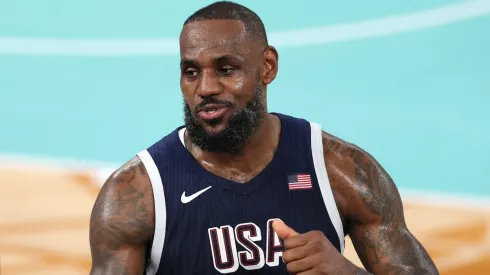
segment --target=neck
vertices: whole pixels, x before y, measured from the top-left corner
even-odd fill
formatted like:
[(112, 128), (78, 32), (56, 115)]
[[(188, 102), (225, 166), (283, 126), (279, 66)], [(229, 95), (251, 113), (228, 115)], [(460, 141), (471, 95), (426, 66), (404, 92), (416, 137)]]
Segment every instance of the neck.
[(191, 153), (201, 165), (205, 166), (222, 167), (227, 167), (236, 169), (246, 173), (247, 171), (255, 169), (260, 163), (265, 161), (269, 162), (275, 153), (279, 140), (280, 128), (280, 122), (278, 117), (271, 114), (267, 114), (259, 126), (257, 130), (253, 135), (249, 137), (248, 141), (239, 152), (235, 153), (221, 152), (211, 152), (202, 150), (191, 142), (186, 133), (185, 136), (186, 146)]

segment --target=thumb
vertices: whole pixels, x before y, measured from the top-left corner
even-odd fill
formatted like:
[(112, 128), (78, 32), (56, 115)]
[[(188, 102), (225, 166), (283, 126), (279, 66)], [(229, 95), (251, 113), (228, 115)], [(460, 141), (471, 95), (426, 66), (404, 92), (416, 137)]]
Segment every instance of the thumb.
[(272, 226), (274, 230), (278, 235), (281, 239), (285, 240), (289, 238), (300, 234), (288, 226), (282, 221), (278, 219), (273, 221)]

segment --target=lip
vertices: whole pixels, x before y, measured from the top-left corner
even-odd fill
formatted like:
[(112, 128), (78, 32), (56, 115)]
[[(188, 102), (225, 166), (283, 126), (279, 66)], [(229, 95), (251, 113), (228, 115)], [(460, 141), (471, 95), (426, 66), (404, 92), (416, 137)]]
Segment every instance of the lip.
[[(226, 112), (229, 108), (227, 105), (219, 104), (208, 104), (198, 109), (197, 113), (200, 118), (204, 120), (212, 120), (217, 119), (225, 114)], [(214, 110), (214, 112), (210, 112), (210, 110)]]

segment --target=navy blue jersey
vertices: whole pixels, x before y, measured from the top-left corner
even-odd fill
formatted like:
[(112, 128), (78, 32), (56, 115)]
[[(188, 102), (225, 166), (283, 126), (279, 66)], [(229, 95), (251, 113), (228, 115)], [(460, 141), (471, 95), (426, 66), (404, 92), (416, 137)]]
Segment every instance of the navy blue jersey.
[(227, 273), (242, 274), (287, 274), (286, 267), (282, 260), (282, 242), (271, 228), (273, 219), (280, 219), (299, 233), (305, 233), (312, 230), (320, 230), (342, 254), (344, 246), (344, 235), (342, 225), (329, 183), (323, 155), (321, 126), (317, 124), (281, 114), (275, 114), (280, 118), (281, 124), (280, 138), (277, 150), (272, 160), (266, 168), (250, 181), (244, 184), (231, 181), (216, 175), (204, 169), (185, 148), (183, 141), (185, 128), (181, 126), (149, 148), (138, 154), (147, 169), (152, 185), (155, 204), (155, 232), (151, 252), (151, 262), (146, 274), (170, 275), (213, 274)]

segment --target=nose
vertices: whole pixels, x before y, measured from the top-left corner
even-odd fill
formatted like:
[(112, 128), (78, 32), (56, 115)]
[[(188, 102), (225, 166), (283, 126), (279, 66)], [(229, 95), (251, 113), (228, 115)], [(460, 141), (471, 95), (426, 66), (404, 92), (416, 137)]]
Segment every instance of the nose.
[(207, 97), (211, 97), (220, 94), (222, 90), (222, 86), (219, 82), (219, 78), (217, 77), (216, 73), (211, 70), (205, 70), (201, 73), (201, 77), (199, 85), (197, 92), (199, 96), (204, 98)]

